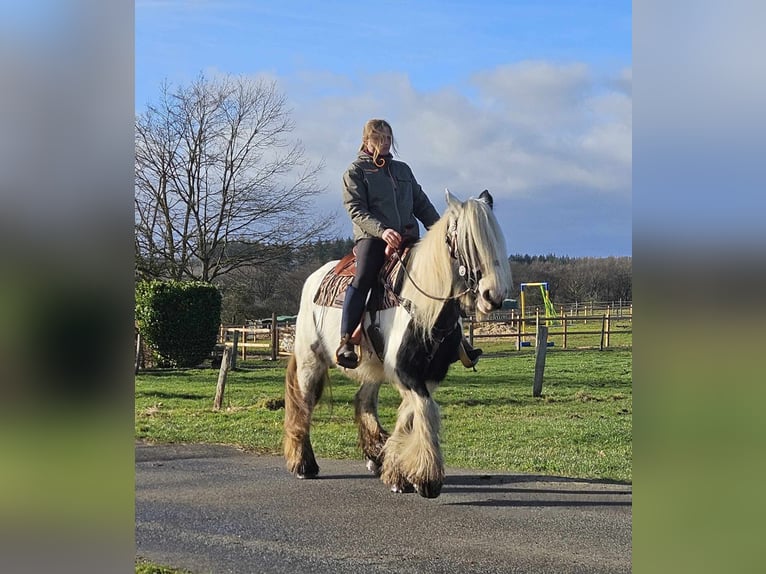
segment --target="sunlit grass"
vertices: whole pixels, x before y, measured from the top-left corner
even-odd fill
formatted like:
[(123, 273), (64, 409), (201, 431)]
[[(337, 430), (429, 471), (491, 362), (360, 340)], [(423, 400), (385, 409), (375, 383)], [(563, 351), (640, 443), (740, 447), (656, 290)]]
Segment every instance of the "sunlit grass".
[[(548, 350), (542, 398), (532, 397), (535, 351), (503, 352), (481, 342), (487, 352), (474, 372), (456, 363), (435, 395), (442, 412), (442, 445), (447, 466), (492, 470), (513, 471), (632, 481), (632, 353), (628, 350), (590, 351)], [(218, 371), (211, 369), (143, 373), (136, 377), (136, 438), (154, 442), (198, 442), (231, 444), (260, 453), (281, 453), (285, 361), (260, 360), (244, 364), (228, 376), (223, 410), (217, 412), (212, 409)], [(332, 384), (315, 411), (311, 436), (318, 457), (361, 459), (353, 417), (353, 398), (358, 386), (335, 370), (331, 372)], [(392, 430), (400, 395), (389, 385), (382, 386), (378, 410), (384, 427)]]

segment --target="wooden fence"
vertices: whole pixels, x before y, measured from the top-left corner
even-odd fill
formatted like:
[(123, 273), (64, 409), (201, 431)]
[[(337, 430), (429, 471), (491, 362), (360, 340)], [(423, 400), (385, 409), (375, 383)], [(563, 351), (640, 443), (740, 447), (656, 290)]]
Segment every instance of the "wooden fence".
[(237, 360), (245, 361), (249, 356), (253, 358), (265, 354), (269, 356), (272, 360), (276, 360), (279, 356), (288, 356), (292, 351), (292, 343), (294, 339), (294, 325), (278, 324), (275, 313), (269, 327), (235, 326), (220, 326), (219, 331), (218, 344), (216, 345), (217, 355), (222, 357), (224, 347), (231, 347), (231, 360), (234, 367)]
[[(597, 348), (601, 350), (616, 347), (632, 346), (632, 343), (614, 343), (615, 336), (632, 335), (632, 314), (627, 314), (624, 309), (618, 314), (607, 308), (604, 313), (587, 315), (581, 313), (570, 315), (565, 312), (554, 318), (547, 318), (538, 312), (534, 316), (522, 318), (516, 310), (503, 319), (481, 319), (470, 318), (463, 322), (466, 336), (473, 345), (480, 339), (511, 340), (515, 351), (527, 347), (536, 347), (537, 334), (541, 325), (548, 328), (548, 346), (557, 346), (561, 348)], [(231, 361), (267, 356), (274, 360), (280, 357), (289, 356), (292, 351), (294, 338), (294, 325), (282, 324), (272, 321), (271, 326), (262, 328), (247, 326), (220, 326), (218, 352), (222, 357), (224, 346), (232, 347)], [(576, 340), (581, 335), (586, 335), (587, 344)]]
[[(614, 315), (608, 310), (601, 315), (568, 315), (564, 313), (555, 318), (546, 318), (538, 313), (532, 317), (521, 318), (517, 311), (512, 313), (505, 319), (489, 319), (477, 320), (471, 317), (464, 322), (465, 335), (471, 343), (480, 346), (480, 339), (497, 341), (510, 340), (515, 351), (528, 347), (537, 348), (537, 334), (542, 326), (547, 328), (547, 346), (557, 345), (561, 348), (600, 349), (632, 347), (632, 314)], [(217, 344), (213, 352), (212, 365), (219, 367), (225, 355), (230, 359), (227, 368), (236, 368), (236, 362), (266, 356), (273, 360), (291, 355), (293, 349), (294, 335), (294, 324), (280, 324), (274, 319), (270, 327), (232, 326), (221, 325)], [(140, 334), (136, 332), (135, 372), (144, 367), (144, 360), (147, 355), (142, 344)], [(586, 344), (576, 340), (572, 345), (572, 337), (587, 336)], [(614, 336), (622, 337), (622, 342), (613, 343)]]
[[(555, 317), (546, 317), (536, 311), (534, 316), (522, 318), (519, 312), (511, 310), (506, 319), (495, 318), (480, 320), (469, 318), (464, 325), (467, 337), (472, 344), (477, 339), (512, 339), (516, 350), (536, 346), (536, 339), (540, 326), (548, 327), (548, 346), (555, 346), (557, 339), (562, 348), (567, 349), (570, 345), (572, 337), (581, 335), (596, 336), (599, 344), (577, 345), (577, 348), (598, 348), (602, 350), (615, 346), (623, 347), (632, 345), (632, 311), (629, 315), (622, 309), (617, 316), (610, 308), (601, 314), (581, 314), (569, 315), (562, 309), (561, 314)], [(612, 338), (616, 335), (630, 335), (631, 344), (612, 345)]]

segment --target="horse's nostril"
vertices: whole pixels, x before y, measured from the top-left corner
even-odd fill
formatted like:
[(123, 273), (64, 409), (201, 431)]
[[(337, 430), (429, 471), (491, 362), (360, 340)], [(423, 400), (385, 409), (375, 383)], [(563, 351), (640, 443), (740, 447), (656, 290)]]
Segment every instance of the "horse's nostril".
[(496, 301), (494, 297), (493, 298), (493, 293), (491, 289), (485, 289), (482, 293), (483, 299), (489, 303), (491, 307), (495, 309), (499, 308), (502, 304), (502, 298), (500, 301)]

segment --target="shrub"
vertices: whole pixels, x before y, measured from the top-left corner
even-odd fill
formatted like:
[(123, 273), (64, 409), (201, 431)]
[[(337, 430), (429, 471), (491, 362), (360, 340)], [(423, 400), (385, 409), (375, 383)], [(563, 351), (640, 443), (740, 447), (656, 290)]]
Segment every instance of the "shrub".
[(155, 355), (159, 366), (184, 367), (192, 367), (198, 365), (209, 356), (216, 342), (221, 313), (221, 295), (215, 286), (201, 282), (154, 281), (139, 282), (136, 287), (136, 306), (135, 310), (137, 326), (146, 345)]

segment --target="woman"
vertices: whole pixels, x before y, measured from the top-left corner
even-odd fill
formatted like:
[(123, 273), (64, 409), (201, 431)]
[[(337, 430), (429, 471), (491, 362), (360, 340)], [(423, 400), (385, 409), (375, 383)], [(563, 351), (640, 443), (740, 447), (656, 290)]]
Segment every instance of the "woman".
[[(406, 163), (393, 159), (391, 152), (397, 153), (391, 125), (383, 119), (371, 119), (365, 123), (358, 155), (343, 175), (343, 203), (352, 220), (357, 263), (355, 276), (346, 291), (341, 320), (341, 343), (336, 352), (337, 364), (354, 369), (358, 363), (358, 356), (350, 339), (364, 313), (368, 293), (377, 280), (385, 258), (386, 246), (396, 251), (402, 246), (403, 238), (414, 241), (419, 235), (417, 220), (421, 221), (428, 230), (441, 217), (416, 180), (410, 168)], [(481, 351), (469, 348), (470, 367), (475, 363)]]

